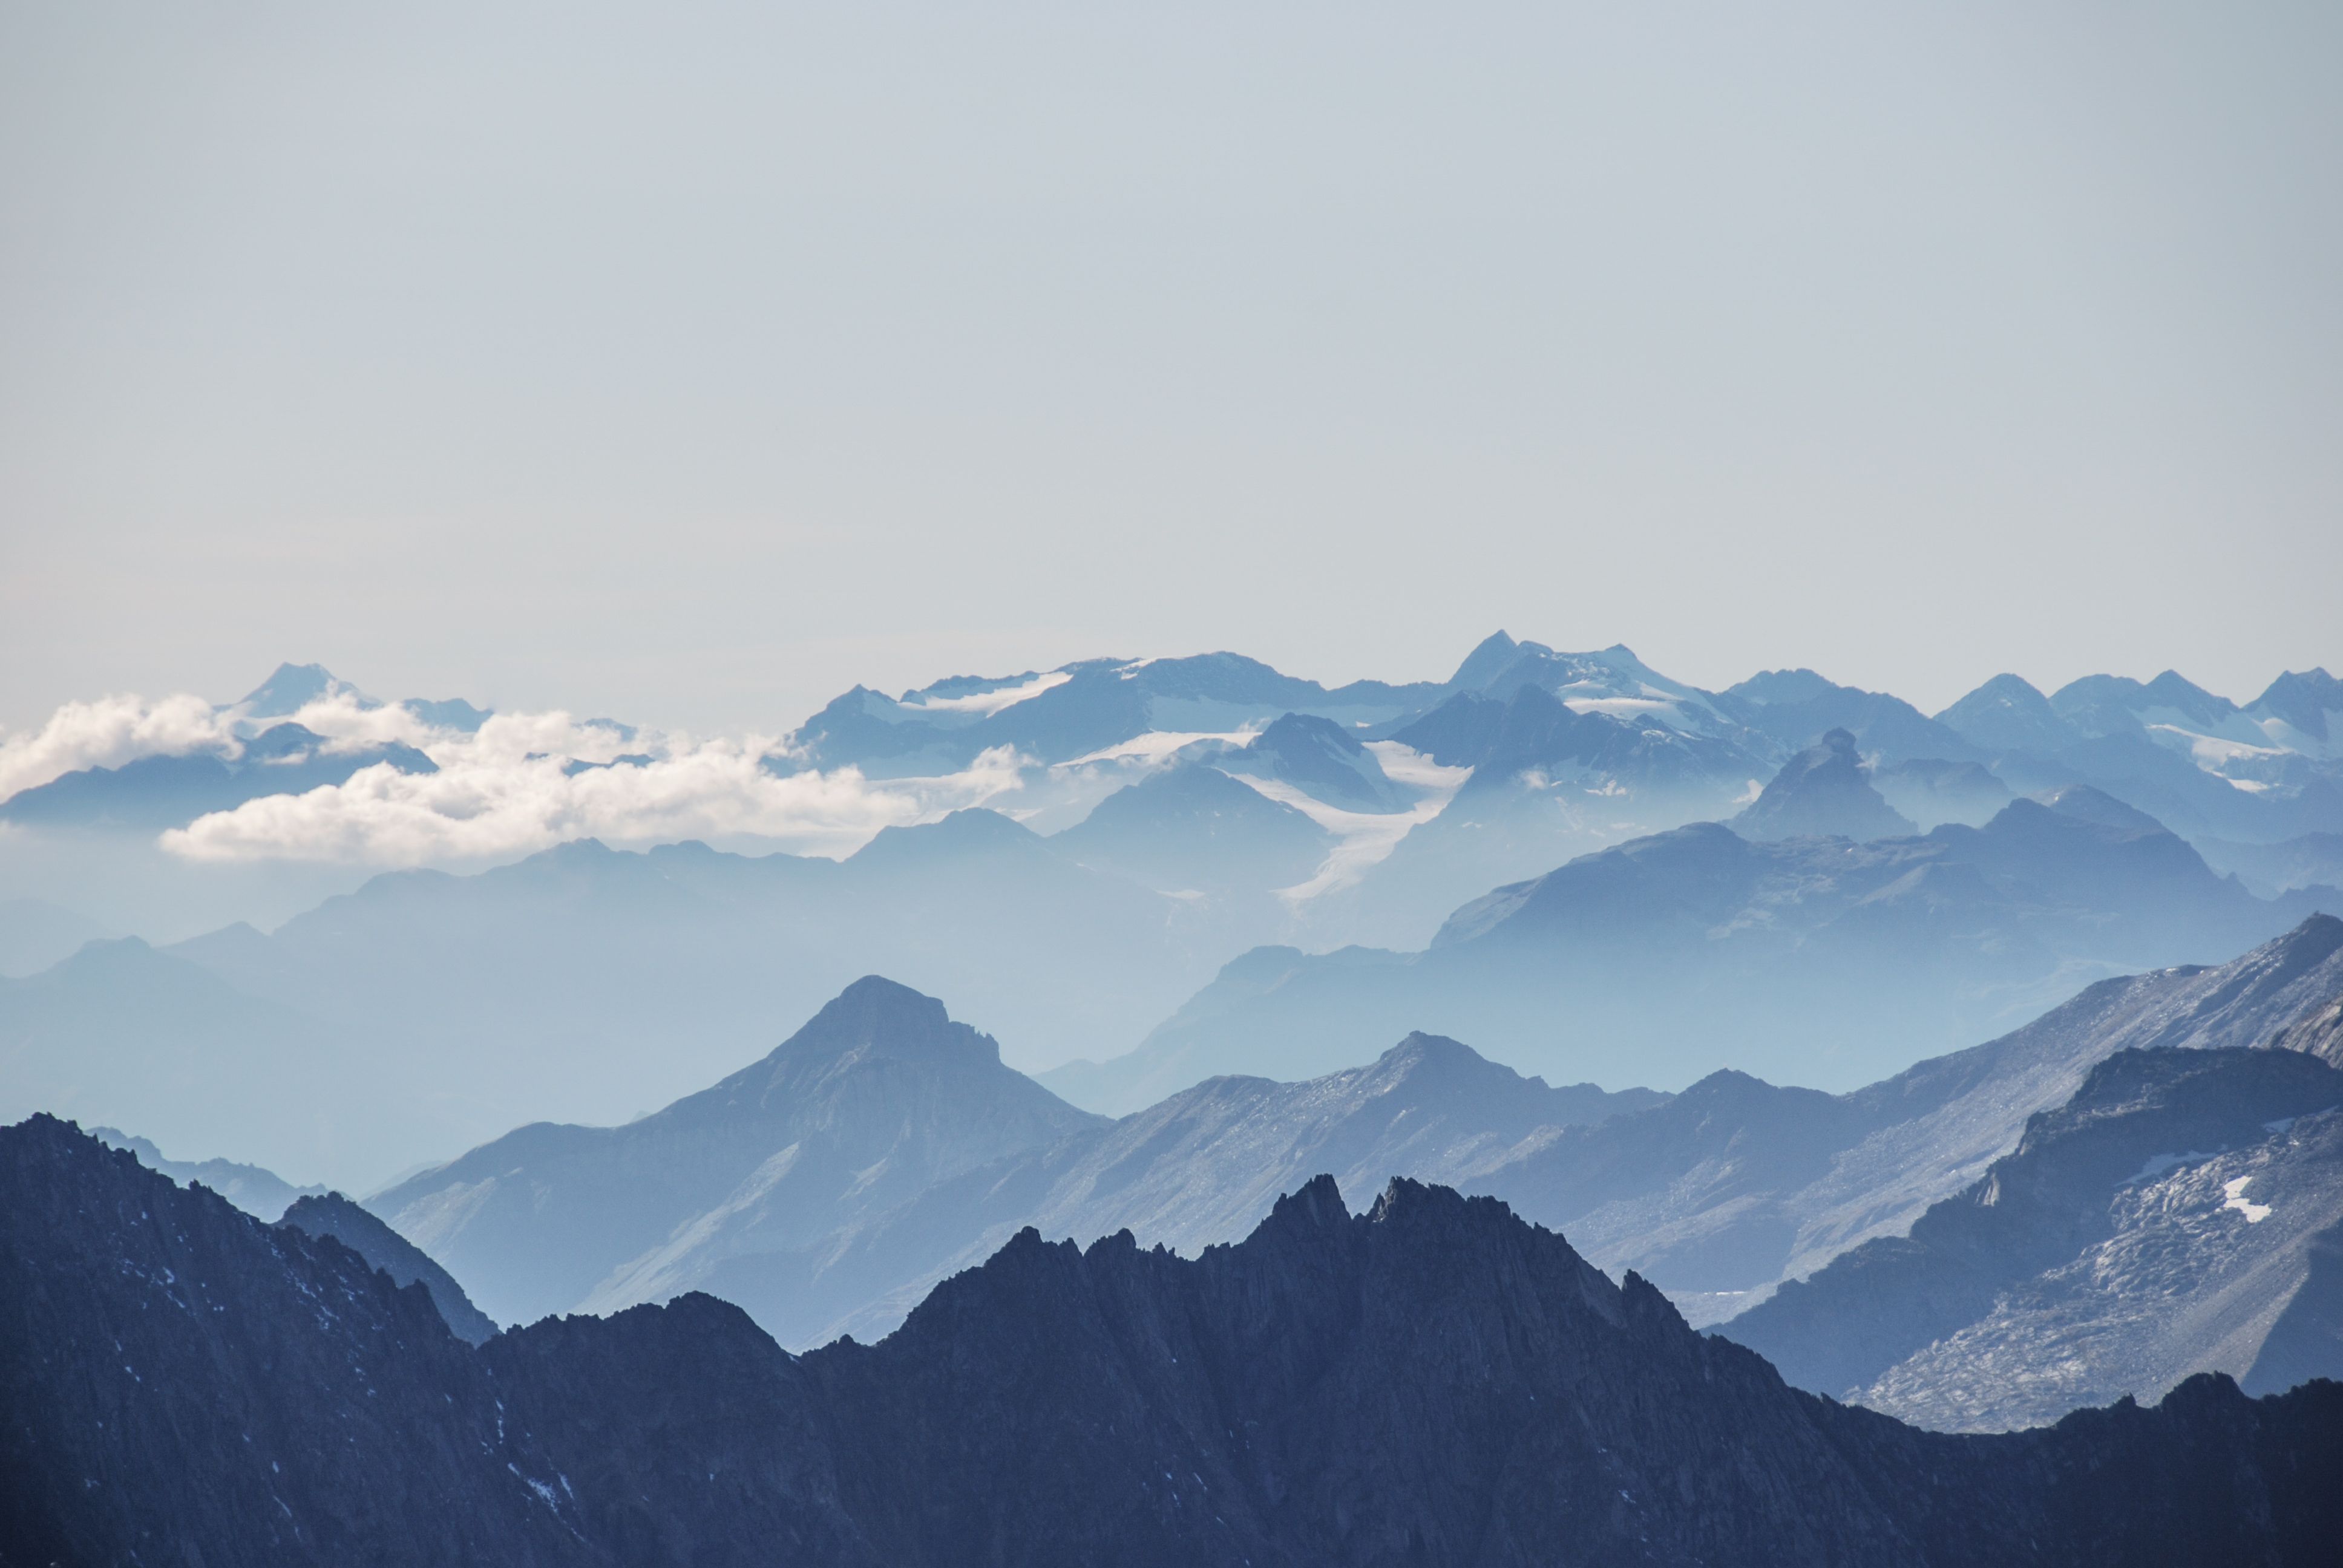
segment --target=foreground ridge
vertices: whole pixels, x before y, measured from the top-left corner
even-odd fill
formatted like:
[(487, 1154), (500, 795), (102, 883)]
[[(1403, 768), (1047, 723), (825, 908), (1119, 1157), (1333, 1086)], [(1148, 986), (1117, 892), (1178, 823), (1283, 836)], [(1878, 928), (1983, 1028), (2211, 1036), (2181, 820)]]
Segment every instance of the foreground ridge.
[(892, 1337), (789, 1357), (732, 1306), (699, 1294), (602, 1319), (550, 1319), (471, 1347), (451, 1336), (421, 1286), (398, 1287), (336, 1241), (263, 1226), (207, 1191), (182, 1189), (49, 1117), (0, 1132), (0, 1560), (425, 1563), (2312, 1563), (2343, 1530), (2343, 1387), (2323, 1382), (2257, 1402), (2220, 1377), (2194, 1378), (2152, 1410), (2125, 1402), (2035, 1432), (1986, 1438), (1935, 1435), (1790, 1389), (1755, 1353), (1691, 1331), (1658, 1292), (1632, 1273), (1618, 1285), (1495, 1201), (1396, 1180), (1367, 1215), (1352, 1216), (1325, 1176), (1286, 1196), (1248, 1240), (1187, 1261), (1118, 1234), (1084, 1250), (1024, 1231), (987, 1263), (942, 1283)]

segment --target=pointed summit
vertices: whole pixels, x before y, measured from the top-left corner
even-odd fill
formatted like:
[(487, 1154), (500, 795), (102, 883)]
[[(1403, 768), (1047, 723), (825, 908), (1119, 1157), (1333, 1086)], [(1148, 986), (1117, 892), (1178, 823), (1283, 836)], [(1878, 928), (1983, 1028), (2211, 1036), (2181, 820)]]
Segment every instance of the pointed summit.
[(1221, 765), (1228, 770), (1286, 782), (1322, 803), (1348, 810), (1370, 813), (1391, 813), (1408, 809), (1412, 799), (1385, 775), (1378, 759), (1339, 725), (1322, 717), (1288, 712), (1268, 727), (1246, 749), (1225, 758)]
[[(949, 1017), (942, 1001), (875, 974), (851, 983), (770, 1054), (705, 1090), (618, 1128), (527, 1126), (376, 1197), (369, 1206), (464, 1280), (480, 1307), (499, 1322), (528, 1321), (555, 1311), (609, 1312), (706, 1287), (756, 1305), (769, 1299), (746, 1288), (771, 1261), (970, 1170), (1103, 1124), (1002, 1063), (993, 1038)], [(766, 1327), (787, 1336), (813, 1326), (773, 1320)]]
[(1519, 646), (1504, 630), (1500, 629), (1481, 642), (1465, 658), (1446, 684), (1453, 689), (1476, 691), (1495, 677), (1513, 657)]
[(2080, 738), (2053, 707), (2049, 698), (2015, 673), (1997, 675), (1935, 716), (1936, 719), (1973, 743), (1993, 752), (2022, 751), (2052, 752), (2073, 743)]
[(1787, 761), (1754, 803), (1733, 820), (1733, 827), (1746, 839), (1769, 839), (1810, 837), (1844, 837), (1859, 841), (1914, 834), (1916, 825), (1891, 808), (1873, 785), (1857, 752), (1854, 736), (1845, 729), (1832, 729), (1815, 744)]
[(338, 678), (320, 664), (281, 664), (266, 679), (240, 700), (252, 719), (288, 717), (308, 703), (345, 694), (352, 696), (361, 708), (376, 708), (382, 705), (352, 685)]
[(2133, 833), (2166, 832), (2164, 825), (2151, 816), (2092, 786), (2085, 784), (2070, 784), (2035, 798), (2043, 804), (2062, 814)]

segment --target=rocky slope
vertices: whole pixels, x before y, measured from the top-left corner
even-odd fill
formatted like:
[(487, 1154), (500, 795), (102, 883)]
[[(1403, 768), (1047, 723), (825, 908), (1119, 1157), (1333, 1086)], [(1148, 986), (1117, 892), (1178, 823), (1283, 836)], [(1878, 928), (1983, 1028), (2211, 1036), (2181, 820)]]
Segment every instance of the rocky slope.
[(1486, 1060), (1454, 1040), (1414, 1035), (1368, 1066), (1295, 1084), (1247, 1077), (1214, 1080), (1103, 1129), (1081, 1132), (1051, 1148), (1005, 1159), (940, 1183), (899, 1209), (857, 1223), (799, 1253), (730, 1259), (702, 1281), (702, 1288), (741, 1304), (785, 1345), (817, 1345), (847, 1332), (867, 1339), (890, 1332), (938, 1281), (985, 1259), (1023, 1226), (1084, 1242), (1126, 1230), (1143, 1246), (1161, 1245), (1190, 1254), (1242, 1238), (1269, 1212), (1277, 1197), (1329, 1171), (1349, 1192), (1373, 1193), (1395, 1173), (1453, 1184), (1501, 1163), (1534, 1136), (1654, 1103), (1664, 1097), (1638, 1090), (1612, 1095), (1587, 1084), (1555, 1089)]
[(1276, 802), (1215, 767), (1193, 762), (1171, 768), (1107, 797), (1081, 822), (1048, 839), (1050, 849), (1081, 864), (1119, 873), (1160, 891), (1211, 895), (1242, 890), (1262, 894), (1309, 879), (1332, 847), (1332, 837), (1294, 807)]
[(1754, 802), (1732, 819), (1734, 829), (1747, 839), (1766, 840), (1802, 837), (1837, 837), (1857, 841), (1914, 835), (1916, 831), (1914, 822), (1891, 807), (1873, 783), (1850, 731), (1835, 728), (1785, 762)]
[(554, 1564), (636, 1562), (864, 1563), (2321, 1563), (2343, 1527), (2343, 1390), (2327, 1382), (2253, 1402), (2223, 1379), (2195, 1380), (2153, 1410), (2127, 1404), (2015, 1437), (1943, 1437), (1798, 1393), (1741, 1347), (1694, 1334), (1640, 1278), (1614, 1286), (1554, 1235), (1518, 1222), (1499, 1204), (1401, 1181), (1363, 1217), (1323, 1179), (1288, 1197), (1245, 1242), (1187, 1261), (1113, 1237), (1085, 1251), (1021, 1233), (983, 1267), (946, 1283), (887, 1342), (788, 1357), (735, 1310), (699, 1295), (605, 1320), (554, 1320), (471, 1349), (448, 1334), (420, 1289), (399, 1289), (339, 1244), (261, 1226), (212, 1194), (182, 1190), (60, 1123), (42, 1119), (0, 1131), (0, 1537), (9, 1560)]
[(322, 1196), (327, 1190), (317, 1186), (297, 1187), (263, 1167), (216, 1158), (201, 1161), (177, 1161), (166, 1158), (150, 1140), (101, 1126), (90, 1128), (91, 1134), (109, 1147), (128, 1150), (146, 1166), (186, 1185), (199, 1181), (257, 1219), (275, 1222), (295, 1201), (308, 1196)]
[(1930, 1205), (1961, 1191), (2016, 1145), (2031, 1116), (2066, 1102), (2097, 1063), (2121, 1050), (2273, 1047), (2313, 1053), (2343, 1066), (2343, 920), (2320, 916), (2222, 966), (2167, 970), (2101, 982), (2026, 1026), (1989, 1043), (1926, 1061), (1861, 1090), (1836, 1096), (1718, 1072), (1662, 1106), (1531, 1138), (1506, 1161), (1466, 1179), (1468, 1186), (1501, 1196), (1526, 1217), (1566, 1231), (1601, 1267), (1637, 1269), (1664, 1286), (1697, 1323), (1733, 1315), (1783, 1279), (1804, 1276), (1871, 1237), (1903, 1235)]
[(933, 1184), (1017, 1151), (1047, 1147), (1097, 1121), (1002, 1064), (991, 1038), (948, 1019), (940, 1001), (870, 976), (850, 986), (764, 1060), (655, 1113), (615, 1129), (538, 1124), (522, 1128), (370, 1199), (369, 1206), (454, 1272), (498, 1321), (524, 1321), (588, 1301), (661, 1299), (690, 1286), (725, 1256), (805, 1248), (856, 1219), (904, 1202)]
[(2073, 1407), (2131, 1394), (2152, 1400), (2189, 1375), (2220, 1370), (2254, 1387), (2286, 1387), (2305, 1375), (2343, 1376), (2343, 1299), (2326, 1257), (2343, 1237), (2343, 1070), (2291, 1050), (2125, 1051), (2099, 1063), (2069, 1102), (2031, 1119), (2020, 1144), (1965, 1192), (1930, 1207), (1905, 1236), (1870, 1241), (1727, 1324), (1722, 1332), (1771, 1357), (1792, 1381), (1936, 1427), (1993, 1430), (2049, 1422)]
[(420, 1283), (451, 1332), (469, 1343), (481, 1344), (499, 1332), (497, 1324), (481, 1312), (447, 1271), (372, 1213), (337, 1192), (300, 1197), (286, 1210), (279, 1222), (312, 1236), (331, 1236), (401, 1286)]

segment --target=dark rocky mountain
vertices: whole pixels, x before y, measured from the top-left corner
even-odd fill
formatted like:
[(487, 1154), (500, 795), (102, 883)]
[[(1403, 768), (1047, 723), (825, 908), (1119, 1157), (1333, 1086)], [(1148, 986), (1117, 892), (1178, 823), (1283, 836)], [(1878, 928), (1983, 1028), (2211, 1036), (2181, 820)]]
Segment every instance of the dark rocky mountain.
[(1979, 829), (1957, 824), (1865, 844), (1811, 839), (1755, 844), (1717, 824), (1697, 824), (1582, 857), (1540, 878), (1500, 889), (1456, 910), (1423, 952), (1259, 950), (1232, 963), (1125, 1058), (1044, 1076), (1096, 1110), (1126, 1112), (1219, 1072), (1263, 1070), (1297, 1077), (1338, 1067), (1360, 1040), (1423, 1029), (1469, 1040), (1495, 1060), (1558, 1079), (1681, 1085), (1723, 1067), (1841, 1089), (2015, 1024), (2107, 974), (2217, 960), (2286, 930), (2329, 896), (2299, 891), (2268, 901), (2213, 873), (2185, 842), (2160, 829), (2117, 826), (2073, 809), (2018, 799)]
[(1413, 796), (1386, 776), (1377, 758), (1340, 725), (1316, 715), (1288, 713), (1272, 723), (1247, 745), (1219, 759), (1219, 765), (1230, 771), (1282, 782), (1327, 805), (1352, 811), (1383, 813), (1407, 810)]
[(29, 827), (150, 831), (183, 826), (209, 812), (231, 809), (249, 799), (343, 783), (361, 769), (382, 764), (406, 773), (436, 773), (437, 766), (423, 751), (393, 742), (348, 749), (328, 749), (323, 738), (296, 723), (272, 725), (243, 743), (234, 755), (209, 751), (142, 758), (114, 768), (83, 769), (17, 793), (0, 804), (0, 819)]
[(948, 1019), (941, 1002), (876, 976), (856, 981), (769, 1056), (704, 1091), (621, 1127), (528, 1125), (372, 1198), (368, 1206), (458, 1275), (496, 1320), (522, 1321), (578, 1306), (665, 1298), (699, 1284), (730, 1259), (799, 1251), (948, 1179), (1018, 1151), (1047, 1147), (1097, 1121), (1002, 1064), (992, 1038)]
[(736, 1310), (700, 1295), (605, 1319), (553, 1320), (470, 1347), (448, 1334), (421, 1289), (398, 1287), (336, 1241), (266, 1230), (212, 1194), (181, 1190), (59, 1123), (40, 1118), (0, 1132), (0, 1532), (13, 1560), (551, 1564), (659, 1561), (838, 1563), (2325, 1563), (2343, 1525), (2343, 1389), (2324, 1382), (2257, 1402), (2220, 1378), (2192, 1381), (2152, 1410), (2127, 1403), (2016, 1436), (1936, 1435), (1797, 1392), (1741, 1347), (1696, 1334), (1638, 1277), (1614, 1286), (1555, 1236), (1447, 1190), (1396, 1181), (1363, 1217), (1322, 1178), (1289, 1197), (1246, 1241), (1191, 1261), (1112, 1237), (1084, 1251), (1022, 1232), (984, 1266), (945, 1283), (886, 1342), (788, 1356)]
[(2078, 1091), (2095, 1065), (2121, 1050), (2278, 1049), (2308, 1052), (2343, 1067), (2343, 920), (2322, 917), (2217, 968), (2183, 967), (2103, 981), (2021, 1029), (1988, 1043), (1924, 1062), (1845, 1095), (1775, 1086), (1735, 1071), (1713, 1073), (1665, 1104), (1529, 1138), (1505, 1161), (1463, 1179), (1466, 1186), (1499, 1195), (1526, 1218), (1569, 1233), (1590, 1259), (1609, 1270), (1634, 1269), (1662, 1286), (1696, 1324), (1715, 1322), (1873, 1238), (1903, 1236), (1927, 1209), (1980, 1180), (1993, 1161), (2016, 1149), (2031, 1117), (2061, 1105)]
[(278, 1223), (314, 1236), (331, 1236), (401, 1286), (421, 1283), (447, 1328), (458, 1338), (478, 1345), (498, 1332), (498, 1325), (478, 1310), (450, 1274), (378, 1218), (337, 1192), (302, 1196), (286, 1209)]
[(1262, 892), (1307, 881), (1332, 847), (1332, 837), (1299, 809), (1268, 798), (1214, 766), (1190, 761), (1166, 769), (1108, 795), (1082, 821), (1047, 839), (1050, 848), (1077, 862), (1123, 875), (1161, 892), (1245, 890)]
[(1869, 1241), (1731, 1322), (1723, 1332), (1768, 1356), (1794, 1382), (1936, 1427), (1996, 1430), (2049, 1422), (2073, 1407), (2129, 1394), (2152, 1400), (2192, 1374), (2225, 1371), (2254, 1391), (2343, 1372), (2343, 1278), (2331, 1261), (2343, 1248), (2343, 1070), (2295, 1050), (2125, 1050), (2099, 1063), (2067, 1103), (2031, 1117), (2019, 1145), (1964, 1192), (1931, 1206), (1904, 1236)]
[(1754, 802), (1732, 819), (1733, 829), (1746, 839), (1767, 840), (1805, 837), (1835, 837), (1859, 841), (1914, 835), (1917, 830), (1913, 822), (1891, 808), (1875, 787), (1856, 747), (1855, 737), (1845, 729), (1833, 729), (1814, 744), (1786, 760)]
[(1189, 1254), (1241, 1239), (1314, 1171), (1331, 1171), (1349, 1191), (1370, 1194), (1394, 1173), (1452, 1183), (1502, 1163), (1526, 1138), (1658, 1102), (1663, 1097), (1643, 1090), (1610, 1095), (1589, 1084), (1554, 1088), (1488, 1061), (1456, 1041), (1414, 1035), (1369, 1065), (1297, 1084), (1244, 1077), (1215, 1079), (1106, 1128), (1086, 1129), (1051, 1147), (1005, 1158), (940, 1183), (906, 1204), (788, 1256), (768, 1254), (719, 1265), (702, 1287), (741, 1305), (786, 1346), (814, 1345), (848, 1332), (867, 1340), (890, 1332), (937, 1282), (983, 1261), (1024, 1226), (1087, 1241), (1128, 1230), (1141, 1246), (1163, 1245)]
[(151, 1141), (104, 1126), (89, 1128), (90, 1134), (107, 1146), (133, 1152), (142, 1164), (185, 1185), (199, 1181), (246, 1211), (266, 1221), (276, 1222), (297, 1199), (324, 1195), (326, 1189), (317, 1186), (295, 1186), (265, 1168), (216, 1158), (196, 1161), (167, 1160)]

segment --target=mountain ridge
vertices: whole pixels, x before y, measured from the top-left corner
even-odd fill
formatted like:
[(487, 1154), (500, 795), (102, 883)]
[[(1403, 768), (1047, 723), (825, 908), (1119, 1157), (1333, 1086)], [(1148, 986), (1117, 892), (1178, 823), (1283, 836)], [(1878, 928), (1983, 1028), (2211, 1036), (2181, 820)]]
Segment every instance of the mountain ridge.
[(264, 1552), (276, 1560), (581, 1565), (678, 1553), (720, 1563), (786, 1548), (794, 1561), (846, 1564), (1085, 1560), (1319, 1563), (1704, 1561), (1715, 1568), (1794, 1562), (2318, 1561), (2343, 1525), (2343, 1500), (2320, 1481), (2343, 1462), (2343, 1387), (2323, 1382), (2254, 1402), (2224, 1379), (2196, 1379), (2152, 1410), (2127, 1403), (2014, 1437), (1944, 1437), (1798, 1393), (1741, 1347), (1695, 1334), (1636, 1276), (1617, 1285), (1494, 1201), (1397, 1181), (1360, 1217), (1324, 1177), (1283, 1198), (1250, 1238), (1191, 1261), (1111, 1237), (1084, 1251), (1021, 1232), (992, 1260), (939, 1288), (887, 1342), (786, 1356), (736, 1310), (697, 1295), (606, 1320), (554, 1319), (470, 1348), (448, 1334), (419, 1287), (401, 1289), (330, 1241), (287, 1246), (212, 1194), (186, 1191), (45, 1117), (0, 1131), (0, 1295), (19, 1332), (0, 1337), (0, 1380), (18, 1417), (0, 1444), (0, 1526), (43, 1557), (118, 1558), (164, 1541), (221, 1563)]

